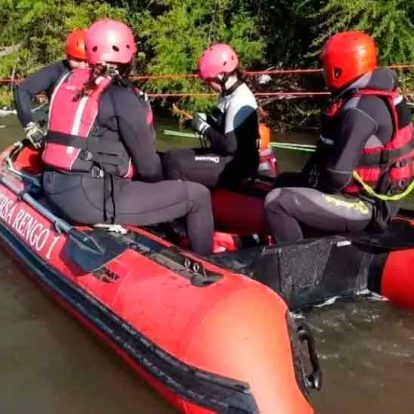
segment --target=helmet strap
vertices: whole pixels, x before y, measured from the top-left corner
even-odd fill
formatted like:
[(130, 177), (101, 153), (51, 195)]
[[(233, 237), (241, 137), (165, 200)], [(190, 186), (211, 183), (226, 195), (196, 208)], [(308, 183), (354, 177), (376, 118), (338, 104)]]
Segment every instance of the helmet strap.
[(219, 75), (213, 80), (220, 85), (221, 91), (221, 95), (226, 95), (227, 87), (226, 89), (226, 84), (229, 78), (229, 74), (225, 73)]
[(243, 81), (239, 79), (229, 87), (226, 86), (231, 75), (232, 77), (233, 73), (227, 73), (222, 75), (222, 79), (217, 78), (219, 83), (221, 87), (221, 95), (224, 96), (228, 95), (234, 92)]
[(105, 65), (105, 70), (108, 75), (113, 78), (119, 77), (120, 75), (118, 66), (113, 64), (107, 63)]

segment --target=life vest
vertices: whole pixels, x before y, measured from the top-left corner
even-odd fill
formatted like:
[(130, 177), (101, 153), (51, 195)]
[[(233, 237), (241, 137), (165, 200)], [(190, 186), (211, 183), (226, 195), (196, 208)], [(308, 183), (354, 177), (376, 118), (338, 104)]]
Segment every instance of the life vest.
[(259, 140), (258, 144), (259, 158), (258, 174), (264, 176), (272, 177), (273, 178), (277, 176), (278, 170), (278, 165), (276, 157), (271, 147), (271, 130), (266, 124), (261, 122), (259, 125)]
[[(357, 196), (361, 194), (384, 201), (394, 201), (405, 197), (414, 187), (414, 135), (413, 126), (408, 116), (403, 116), (404, 99), (398, 92), (372, 89), (361, 89), (353, 93), (350, 98), (366, 96), (376, 96), (382, 98), (387, 105), (393, 120), (393, 134), (391, 138), (385, 145), (372, 147), (367, 145), (363, 148), (358, 165), (353, 174), (353, 179), (342, 191), (347, 194)], [(346, 102), (333, 104), (325, 116), (332, 117), (337, 116)]]
[(96, 121), (97, 117), (100, 97), (111, 81), (111, 77), (99, 77), (96, 82), (98, 87), (88, 95), (77, 98), (78, 94), (90, 77), (91, 69), (78, 68), (62, 76), (55, 89), (51, 98), (48, 129), (42, 159), (46, 165), (59, 170), (77, 172), (89, 172), (96, 166), (104, 173), (108, 172), (113, 175), (123, 177), (132, 177), (134, 173), (131, 160), (122, 142), (114, 138), (112, 133), (112, 139), (105, 138), (104, 131), (97, 127)]

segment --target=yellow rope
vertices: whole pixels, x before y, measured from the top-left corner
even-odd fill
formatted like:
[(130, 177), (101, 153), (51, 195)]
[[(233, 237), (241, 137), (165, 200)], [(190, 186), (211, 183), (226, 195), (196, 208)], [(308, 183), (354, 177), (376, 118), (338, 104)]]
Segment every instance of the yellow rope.
[(398, 201), (404, 198), (409, 195), (414, 188), (414, 180), (412, 180), (405, 190), (401, 193), (390, 196), (376, 193), (374, 189), (364, 182), (358, 173), (354, 170), (353, 174), (353, 178), (361, 185), (366, 192), (368, 194), (373, 197), (377, 198), (383, 201)]

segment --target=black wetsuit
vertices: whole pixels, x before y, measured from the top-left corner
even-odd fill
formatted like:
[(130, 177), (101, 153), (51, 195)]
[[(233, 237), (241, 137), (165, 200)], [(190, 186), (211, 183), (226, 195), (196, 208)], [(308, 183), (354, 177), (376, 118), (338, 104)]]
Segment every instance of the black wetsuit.
[(183, 149), (171, 151), (164, 155), (163, 162), (165, 173), (168, 178), (176, 178), (189, 180), (201, 183), (209, 187), (213, 187), (217, 185), (234, 186), (242, 180), (256, 175), (259, 163), (258, 142), (258, 125), (257, 104), (253, 94), (245, 83), (238, 82), (221, 97), (212, 112), (212, 116), (206, 120), (210, 125), (205, 132), (205, 137), (210, 144), (210, 148), (192, 149)]
[[(282, 173), (276, 181), (276, 188), (267, 195), (265, 202), (266, 215), (276, 241), (281, 242), (297, 241), (304, 237), (303, 229), (316, 229), (325, 232), (355, 232), (365, 229), (373, 220), (373, 215), (378, 213), (373, 200), (366, 196), (352, 197), (341, 192), (352, 181), (352, 174), (361, 157), (362, 149), (368, 145), (377, 146), (386, 144), (393, 137), (393, 125), (392, 116), (384, 100), (377, 96), (366, 96), (352, 97), (352, 90), (365, 89), (393, 90), (398, 86), (395, 73), (387, 69), (380, 68), (363, 76), (340, 93), (335, 100), (350, 94), (339, 115), (333, 118), (323, 116), (321, 128), (321, 137), (316, 150), (301, 173)], [(388, 219), (397, 213), (399, 202), (382, 202), (382, 208), (387, 211)]]
[(17, 111), (18, 118), (24, 128), (31, 122), (35, 122), (32, 111), (32, 99), (38, 94), (45, 92), (49, 99), (56, 84), (63, 74), (67, 73), (70, 69), (68, 62), (65, 60), (47, 66), (40, 70), (23, 81), (18, 86), (14, 91), (14, 99)]
[(113, 176), (110, 192), (110, 203), (105, 197), (108, 193), (106, 186), (107, 180), (92, 173), (67, 173), (60, 171), (48, 171), (44, 172), (43, 189), (47, 200), (65, 217), (75, 222), (90, 224), (104, 223), (108, 215), (113, 223), (143, 226), (165, 222), (186, 216), (187, 229), (192, 248), (196, 253), (207, 254), (211, 252), (212, 244), (213, 222), (209, 190), (200, 184), (175, 180), (162, 181), (162, 169), (160, 159), (155, 149), (155, 134), (149, 119), (148, 104), (131, 89), (120, 85), (111, 84), (100, 98), (97, 125), (105, 140), (122, 141), (138, 172), (137, 177), (133, 180)]

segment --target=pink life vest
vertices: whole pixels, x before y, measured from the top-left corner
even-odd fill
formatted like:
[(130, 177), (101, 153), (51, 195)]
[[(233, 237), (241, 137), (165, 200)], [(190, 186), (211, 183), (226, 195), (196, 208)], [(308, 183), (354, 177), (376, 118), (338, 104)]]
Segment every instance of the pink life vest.
[(89, 172), (96, 165), (102, 170), (118, 176), (127, 177), (133, 177), (132, 162), (122, 142), (114, 140), (103, 139), (96, 131), (96, 121), (98, 114), (100, 96), (111, 81), (111, 77), (100, 77), (96, 80), (97, 88), (87, 95), (77, 98), (79, 93), (89, 79), (92, 71), (88, 68), (78, 68), (64, 75), (58, 83), (52, 95), (50, 104), (48, 132), (42, 158), (43, 162), (48, 166), (60, 170), (78, 172)]

